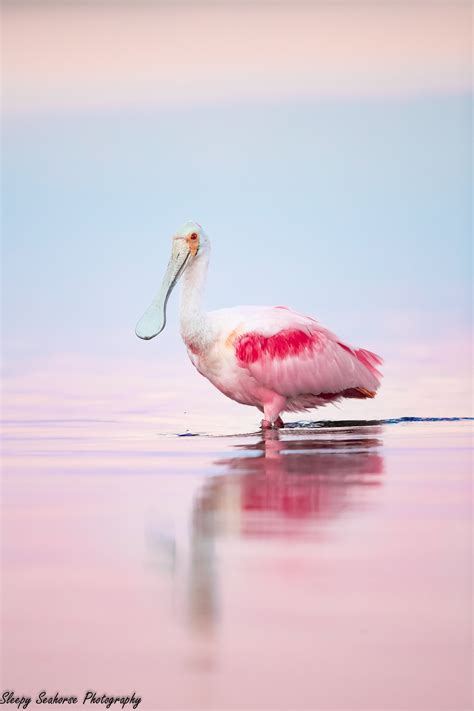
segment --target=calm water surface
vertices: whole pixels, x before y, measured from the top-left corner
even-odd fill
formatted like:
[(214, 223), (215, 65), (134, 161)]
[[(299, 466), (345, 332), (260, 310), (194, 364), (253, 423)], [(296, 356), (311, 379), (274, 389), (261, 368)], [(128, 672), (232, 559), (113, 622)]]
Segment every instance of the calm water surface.
[(182, 437), (160, 435), (151, 427), (128, 427), (112, 422), (68, 421), (7, 422), (4, 456), (3, 499), (3, 688), (36, 695), (42, 689), (81, 696), (89, 689), (116, 695), (137, 692), (145, 709), (337, 709), (462, 710), (471, 708), (471, 519), (470, 472), (471, 422), (430, 422), (294, 428), (270, 434)]

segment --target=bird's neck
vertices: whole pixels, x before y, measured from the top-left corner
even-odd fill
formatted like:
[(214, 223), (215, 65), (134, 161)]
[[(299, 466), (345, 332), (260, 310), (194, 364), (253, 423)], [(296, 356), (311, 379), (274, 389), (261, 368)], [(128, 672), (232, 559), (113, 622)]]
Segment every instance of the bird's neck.
[(196, 353), (206, 347), (207, 337), (208, 339), (206, 314), (202, 308), (203, 295), (209, 260), (208, 255), (203, 255), (184, 271), (182, 279), (181, 301), (180, 308), (180, 328), (182, 337), (187, 347), (192, 351)]

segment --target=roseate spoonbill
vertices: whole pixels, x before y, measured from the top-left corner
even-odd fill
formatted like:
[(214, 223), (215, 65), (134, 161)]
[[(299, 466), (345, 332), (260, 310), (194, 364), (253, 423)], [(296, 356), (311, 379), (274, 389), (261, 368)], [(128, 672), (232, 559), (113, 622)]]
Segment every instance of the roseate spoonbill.
[(173, 236), (171, 257), (159, 292), (136, 326), (136, 336), (149, 341), (165, 328), (167, 300), (181, 276), (183, 283), (180, 311), (180, 330), (190, 358), (197, 370), (225, 395), (242, 404), (256, 406), (264, 415), (261, 425), (265, 429), (284, 426), (280, 416), (283, 411), (295, 412), (321, 406), (347, 398), (374, 398), (381, 376), (377, 368), (383, 361), (374, 353), (347, 345), (311, 317), (300, 314), (284, 306), (242, 306), (205, 312), (201, 305), (210, 253), (210, 242), (202, 227), (196, 222), (188, 222)]

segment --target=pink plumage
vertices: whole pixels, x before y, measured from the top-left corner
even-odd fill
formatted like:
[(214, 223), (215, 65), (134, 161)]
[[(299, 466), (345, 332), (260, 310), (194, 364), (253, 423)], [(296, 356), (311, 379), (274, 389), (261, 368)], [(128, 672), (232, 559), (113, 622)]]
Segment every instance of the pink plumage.
[(310, 350), (315, 351), (318, 344), (318, 335), (316, 331), (312, 333), (306, 333), (300, 330), (285, 329), (271, 336), (264, 336), (256, 332), (246, 333), (239, 337), (236, 346), (236, 357), (242, 363), (249, 364), (268, 357), (273, 360), (280, 360), (292, 356), (296, 356)]
[(377, 368), (382, 362), (378, 356), (364, 349), (357, 349), (344, 343), (315, 320), (286, 308), (256, 306), (235, 308), (208, 312), (211, 330), (219, 336), (211, 349), (192, 355), (192, 359), (198, 370), (228, 396), (244, 404), (254, 405), (263, 411), (267, 422), (275, 423), (283, 411), (296, 412), (326, 405), (344, 398), (373, 398), (380, 383), (380, 373)]
[(209, 240), (198, 223), (188, 223), (173, 237), (173, 254), (160, 293), (137, 325), (137, 335), (145, 339), (151, 338), (164, 328), (166, 303), (170, 292), (179, 277), (184, 275), (180, 317), (181, 333), (191, 360), (199, 372), (230, 398), (240, 403), (254, 406), (264, 413), (263, 427), (282, 426), (280, 413), (287, 411), (295, 412), (321, 406), (346, 398), (373, 398), (379, 386), (381, 375), (378, 369), (382, 362), (381, 358), (368, 350), (355, 348), (345, 343), (311, 317), (300, 314), (284, 306), (244, 306), (207, 312), (202, 311), (200, 303), (207, 270), (210, 248)]

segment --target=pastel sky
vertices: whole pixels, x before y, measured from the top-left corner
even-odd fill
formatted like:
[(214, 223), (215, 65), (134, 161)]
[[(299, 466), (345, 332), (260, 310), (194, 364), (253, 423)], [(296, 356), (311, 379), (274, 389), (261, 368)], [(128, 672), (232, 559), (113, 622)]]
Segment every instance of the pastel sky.
[[(170, 301), (169, 326), (160, 339), (144, 344), (133, 335), (134, 324), (154, 294), (167, 262), (171, 234), (186, 219), (201, 221), (214, 245), (206, 300), (209, 307), (254, 303), (286, 304), (320, 319), (346, 340), (385, 355), (387, 380), (378, 402), (351, 405), (350, 413), (363, 417), (411, 414), (470, 415), (471, 169), (471, 4), (467, 2), (293, 3), (153, 4), (5, 3), (3, 9), (3, 347), (7, 396), (21, 393), (22, 412), (70, 413), (93, 381), (96, 399), (105, 410), (123, 385), (129, 409), (151, 413), (163, 390), (161, 376), (179, 372), (180, 384), (163, 411), (183, 412), (190, 400), (201, 413), (206, 404), (230, 414), (236, 410), (194, 374), (178, 335), (176, 296)], [(350, 411), (327, 409), (323, 416), (342, 417)]]

